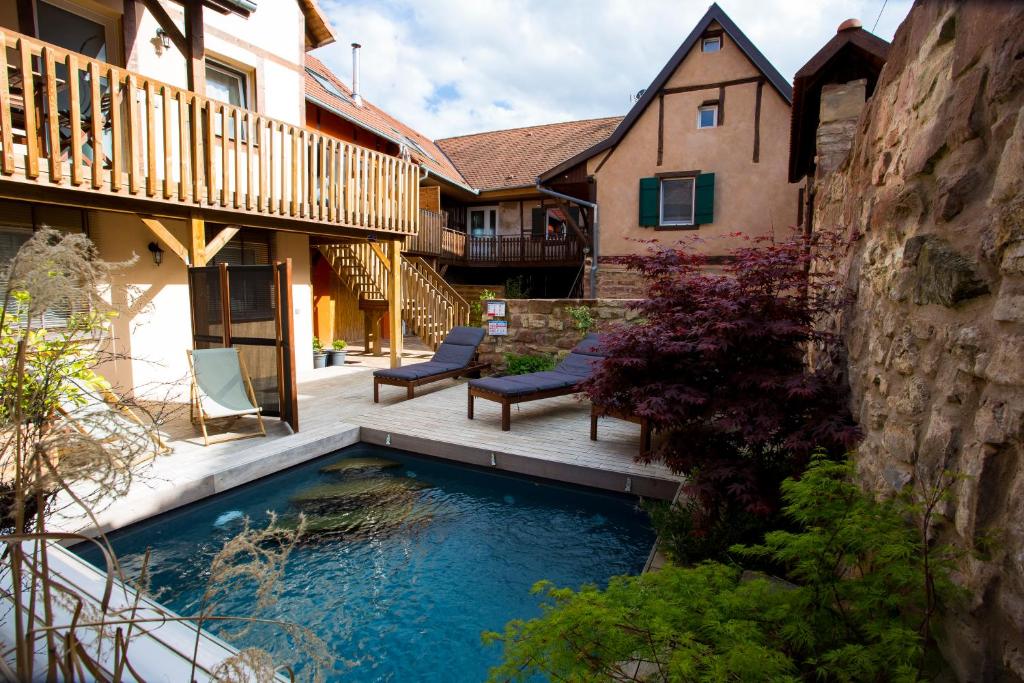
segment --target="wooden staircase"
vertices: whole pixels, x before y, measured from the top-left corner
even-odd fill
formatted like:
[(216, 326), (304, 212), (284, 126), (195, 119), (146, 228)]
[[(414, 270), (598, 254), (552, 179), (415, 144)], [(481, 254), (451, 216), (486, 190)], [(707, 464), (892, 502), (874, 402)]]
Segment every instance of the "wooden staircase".
[[(402, 257), (401, 262), (402, 317), (408, 329), (434, 350), (453, 327), (469, 323), (469, 304), (421, 257)], [(388, 278), (392, 276), (389, 267), (368, 242), (354, 242), (345, 244), (321, 245), (320, 250), (344, 284), (361, 300), (385, 300), (388, 289)]]

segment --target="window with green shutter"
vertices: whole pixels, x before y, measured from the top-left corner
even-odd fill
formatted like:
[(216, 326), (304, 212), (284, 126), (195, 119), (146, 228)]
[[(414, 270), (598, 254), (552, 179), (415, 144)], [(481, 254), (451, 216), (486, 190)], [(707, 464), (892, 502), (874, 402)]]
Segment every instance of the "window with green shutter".
[(641, 178), (639, 186), (639, 225), (643, 227), (657, 227), (659, 224), (660, 202), (660, 179), (656, 177), (649, 178)]
[(701, 173), (696, 179), (694, 205), (694, 223), (698, 225), (713, 223), (715, 184), (715, 173)]

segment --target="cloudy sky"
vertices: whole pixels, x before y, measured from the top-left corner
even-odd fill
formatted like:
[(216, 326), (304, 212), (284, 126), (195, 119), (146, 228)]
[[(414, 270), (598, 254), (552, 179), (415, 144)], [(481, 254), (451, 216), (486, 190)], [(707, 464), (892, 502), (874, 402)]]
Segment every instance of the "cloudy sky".
[[(631, 95), (647, 86), (709, 6), (698, 0), (319, 0), (338, 34), (338, 42), (315, 52), (347, 83), (351, 76), (350, 43), (362, 43), (361, 91), (364, 97), (432, 138), (560, 121), (625, 114), (631, 103)], [(863, 0), (720, 0), (720, 5), (788, 80), (833, 35), (840, 21), (857, 16), (869, 31), (878, 19), (876, 34), (889, 40), (910, 9), (911, 0), (884, 0)]]

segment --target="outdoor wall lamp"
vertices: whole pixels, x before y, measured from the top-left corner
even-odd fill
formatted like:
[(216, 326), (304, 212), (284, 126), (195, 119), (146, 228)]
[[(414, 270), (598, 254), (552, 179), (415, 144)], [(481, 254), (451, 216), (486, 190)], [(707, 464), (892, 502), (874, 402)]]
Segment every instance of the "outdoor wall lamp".
[(162, 262), (164, 251), (158, 244), (154, 242), (150, 242), (148, 245), (148, 250), (152, 253), (153, 261), (155, 265), (159, 266)]
[(156, 31), (156, 35), (160, 42), (163, 49), (166, 50), (170, 48), (171, 44), (171, 39), (169, 34), (162, 28), (158, 28)]

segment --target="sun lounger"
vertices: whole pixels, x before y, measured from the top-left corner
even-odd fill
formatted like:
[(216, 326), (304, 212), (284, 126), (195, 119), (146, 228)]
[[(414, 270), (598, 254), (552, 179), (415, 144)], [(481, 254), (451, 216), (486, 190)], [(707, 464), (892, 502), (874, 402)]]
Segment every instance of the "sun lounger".
[(199, 349), (187, 351), (192, 379), (191, 390), (191, 411), (193, 422), (198, 421), (201, 427), (205, 445), (209, 445), (206, 422), (210, 420), (248, 415), (256, 415), (261, 435), (266, 436), (260, 408), (257, 402), (252, 384), (238, 350), (234, 348), (218, 348), (214, 349)]
[(514, 404), (577, 393), (579, 384), (590, 377), (596, 366), (603, 357), (599, 352), (600, 338), (598, 334), (589, 334), (572, 351), (554, 370), (506, 377), (496, 377), (471, 380), (468, 387), (468, 418), (473, 420), (474, 398), (482, 398), (500, 403), (502, 408), (501, 427), (503, 431), (510, 431), (510, 407)]
[(409, 365), (404, 367), (378, 370), (374, 371), (374, 403), (379, 402), (379, 388), (381, 384), (406, 387), (408, 399), (414, 398), (415, 387), (445, 379), (478, 372), (487, 365), (476, 361), (477, 349), (484, 336), (484, 329), (476, 327), (455, 327), (448, 334), (430, 361)]

